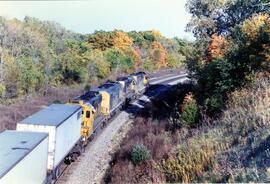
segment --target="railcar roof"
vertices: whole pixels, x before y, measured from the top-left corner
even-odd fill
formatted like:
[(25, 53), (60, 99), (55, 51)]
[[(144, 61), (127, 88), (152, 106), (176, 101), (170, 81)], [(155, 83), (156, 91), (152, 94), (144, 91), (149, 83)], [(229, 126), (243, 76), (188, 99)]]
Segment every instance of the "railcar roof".
[(49, 135), (45, 133), (29, 132), (9, 131), (5, 131), (1, 133), (0, 134), (0, 179), (7, 173), (18, 163), (27, 155)]
[(48, 106), (34, 114), (25, 119), (18, 123), (21, 124), (30, 124), (41, 125), (54, 126), (58, 126), (64, 122), (66, 120), (80, 109), (81, 109), (81, 106), (80, 105), (76, 105), (58, 104), (53, 104), (49, 106)]

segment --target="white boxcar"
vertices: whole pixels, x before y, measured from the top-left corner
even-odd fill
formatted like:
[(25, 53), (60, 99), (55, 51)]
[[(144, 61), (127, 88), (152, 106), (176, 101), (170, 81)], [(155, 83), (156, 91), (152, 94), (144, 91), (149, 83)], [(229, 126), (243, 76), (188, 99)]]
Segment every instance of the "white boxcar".
[(49, 134), (48, 159), (48, 165), (47, 163), (48, 172), (56, 172), (57, 167), (70, 152), (78, 142), (80, 139), (80, 131), (82, 119), (82, 113), (81, 106), (77, 105), (57, 104), (53, 104), (49, 106), (23, 120), (17, 124), (17, 131), (28, 131), (45, 132)]
[(0, 134), (0, 184), (21, 184), (25, 183), (30, 184), (41, 184), (46, 181), (47, 167), (47, 161), (48, 139), (48, 134), (44, 133), (25, 132), (9, 131), (5, 131)]

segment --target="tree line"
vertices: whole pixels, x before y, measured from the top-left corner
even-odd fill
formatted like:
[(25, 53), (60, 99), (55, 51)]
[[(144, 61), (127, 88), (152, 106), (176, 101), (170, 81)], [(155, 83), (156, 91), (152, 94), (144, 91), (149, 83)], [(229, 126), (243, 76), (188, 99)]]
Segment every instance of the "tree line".
[(145, 31), (136, 32), (138, 31), (125, 32), (121, 30), (107, 31), (97, 31), (92, 34), (83, 34), (75, 33), (66, 29), (56, 22), (46, 21), (41, 21), (35, 18), (30, 17), (26, 17), (21, 21), (17, 19), (7, 19), (0, 16), (0, 98), (4, 99), (27, 95), (39, 92), (44, 92), (51, 87), (57, 87), (65, 85), (80, 84), (87, 86), (95, 85), (101, 80), (113, 75), (135, 72), (139, 70), (152, 71), (164, 68), (175, 68), (182, 67), (191, 52), (190, 42), (177, 38), (170, 39), (165, 37), (157, 30)]

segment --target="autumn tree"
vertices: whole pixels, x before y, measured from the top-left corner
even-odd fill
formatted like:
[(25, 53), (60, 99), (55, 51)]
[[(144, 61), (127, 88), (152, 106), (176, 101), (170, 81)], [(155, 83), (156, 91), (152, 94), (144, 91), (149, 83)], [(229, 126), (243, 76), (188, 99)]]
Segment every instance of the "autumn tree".
[(124, 50), (130, 47), (131, 47), (131, 46), (133, 42), (131, 38), (125, 33), (120, 31), (117, 31), (115, 32), (113, 38), (114, 36), (113, 43), (114, 47)]
[(167, 51), (165, 49), (159, 42), (155, 41), (154, 43), (153, 41), (152, 48), (152, 58), (154, 62), (156, 65), (157, 69), (164, 68), (162, 67), (167, 67), (168, 63), (167, 56), (168, 58), (167, 54), (168, 55)]
[(213, 34), (211, 38), (211, 41), (208, 47), (209, 59), (210, 61), (213, 60), (221, 58), (225, 57), (224, 56), (228, 45), (226, 40), (223, 36), (215, 34)]

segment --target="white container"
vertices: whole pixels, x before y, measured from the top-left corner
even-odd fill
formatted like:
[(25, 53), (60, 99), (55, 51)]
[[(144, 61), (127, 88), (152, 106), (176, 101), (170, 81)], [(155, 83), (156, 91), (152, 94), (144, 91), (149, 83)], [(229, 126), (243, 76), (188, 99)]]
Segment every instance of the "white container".
[(46, 182), (47, 166), (47, 161), (48, 139), (48, 134), (43, 133), (25, 132), (9, 131), (5, 131), (0, 134), (0, 184), (40, 184)]
[(80, 138), (80, 131), (82, 119), (82, 113), (81, 106), (79, 105), (54, 104), (49, 106), (27, 118), (17, 124), (17, 131), (26, 131), (45, 132), (49, 134), (48, 159), (47, 168), (49, 172), (54, 171), (65, 157), (66, 157), (79, 140)]

